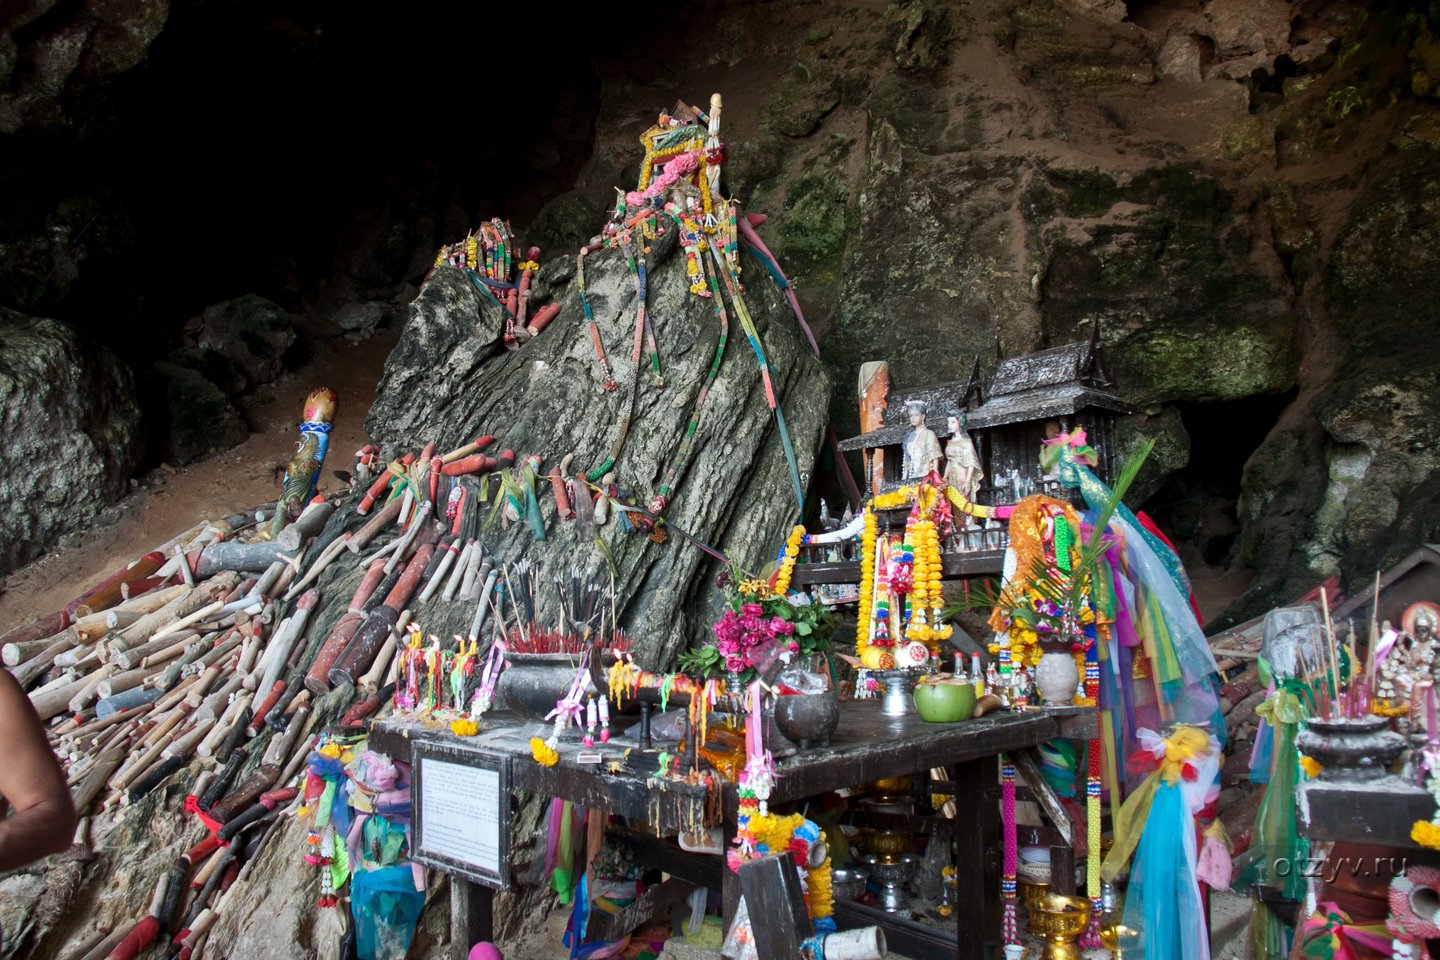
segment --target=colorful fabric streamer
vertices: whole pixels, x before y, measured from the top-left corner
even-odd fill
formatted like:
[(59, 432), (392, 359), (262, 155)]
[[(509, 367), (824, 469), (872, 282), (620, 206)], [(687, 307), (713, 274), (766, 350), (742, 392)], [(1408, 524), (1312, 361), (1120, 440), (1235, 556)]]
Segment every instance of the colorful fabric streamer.
[(1384, 922), (1357, 923), (1333, 902), (1325, 902), (1318, 905), (1317, 912), (1305, 921), (1301, 934), (1301, 956), (1310, 960), (1365, 960), (1391, 956), (1391, 938)]
[(1115, 843), (1101, 870), (1112, 883), (1134, 854), (1123, 923), (1140, 933), (1146, 960), (1210, 960), (1209, 936), (1197, 873), (1198, 863), (1196, 817), (1217, 795), (1221, 750), (1217, 738), (1197, 727), (1180, 726), (1168, 738), (1146, 728), (1138, 733), (1143, 748), (1130, 758), (1130, 768), (1147, 770), (1142, 786), (1126, 800), (1115, 823)]

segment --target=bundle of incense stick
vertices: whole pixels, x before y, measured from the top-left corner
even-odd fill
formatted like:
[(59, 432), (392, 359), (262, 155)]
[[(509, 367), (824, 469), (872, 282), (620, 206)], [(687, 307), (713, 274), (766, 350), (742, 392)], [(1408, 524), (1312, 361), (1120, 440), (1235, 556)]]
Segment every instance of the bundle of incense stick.
[[(406, 624), (442, 604), (474, 604), (471, 638), (504, 636), (513, 651), (576, 654), (595, 646), (624, 651), (633, 645), (619, 625), (617, 595), (573, 569), (549, 577), (529, 560), (503, 565), (480, 544), (481, 503), (496, 503), (501, 495), (493, 481), (514, 462), (512, 452), (493, 460), (482, 453), (494, 438), (482, 438), (439, 456), (434, 444), (390, 464), (353, 509), (318, 498), (271, 541), (256, 539), (258, 511), (201, 523), (78, 595), (63, 609), (0, 637), (0, 658), (26, 688), (62, 761), (78, 812), (90, 814), (98, 842), (152, 793), (173, 811), (199, 811), (191, 847), (180, 851), (149, 912), (88, 947), (99, 955), (134, 956), (163, 934), (197, 958), (216, 919), (233, 910), (224, 891), (270, 835), (304, 779), (304, 761), (324, 724), (339, 714), (342, 728), (355, 729), (389, 701)], [(349, 604), (320, 604), (321, 575), (333, 566), (361, 573)], [(539, 622), (558, 598), (557, 624)], [(187, 785), (184, 791), (162, 790), (174, 779)]]

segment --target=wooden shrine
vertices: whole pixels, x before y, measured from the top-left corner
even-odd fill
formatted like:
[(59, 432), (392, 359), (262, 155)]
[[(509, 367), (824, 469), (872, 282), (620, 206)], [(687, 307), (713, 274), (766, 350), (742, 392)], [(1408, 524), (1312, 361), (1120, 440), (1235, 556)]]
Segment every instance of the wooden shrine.
[(1013, 358), (998, 358), (984, 403), (966, 417), (982, 461), (989, 486), (981, 492), (980, 502), (992, 505), (1013, 503), (1036, 492), (1064, 498), (1055, 479), (1043, 473), (1038, 459), (1044, 440), (1083, 429), (1101, 461), (1094, 471), (1107, 484), (1113, 482), (1117, 467), (1116, 423), (1118, 416), (1132, 412), (1128, 404), (1108, 391), (1114, 385), (1102, 364), (1096, 324), (1088, 340)]
[[(973, 501), (984, 506), (1004, 506), (1038, 493), (1079, 502), (1077, 492), (1063, 488), (1055, 474), (1047, 474), (1039, 463), (1044, 440), (1083, 429), (1100, 460), (1094, 472), (1106, 483), (1112, 483), (1118, 466), (1116, 419), (1131, 412), (1129, 405), (1109, 391), (1114, 386), (1101, 361), (1097, 323), (1086, 340), (1012, 358), (998, 356), (987, 386), (982, 381), (978, 356), (967, 379), (920, 388), (890, 391), (887, 365), (868, 363), (861, 370), (859, 392), (863, 433), (838, 444), (841, 451), (860, 451), (870, 495), (885, 493), (917, 481), (903, 476), (903, 446), (910, 427), (909, 405), (924, 404), (924, 424), (943, 442), (951, 437), (952, 418), (962, 416), (986, 476)], [(1009, 538), (1003, 522), (972, 522), (958, 527), (942, 541), (942, 579), (962, 579), (999, 575)], [(792, 578), (795, 585), (859, 583), (857, 540), (805, 546)], [(882, 527), (903, 527), (907, 506), (878, 511)]]

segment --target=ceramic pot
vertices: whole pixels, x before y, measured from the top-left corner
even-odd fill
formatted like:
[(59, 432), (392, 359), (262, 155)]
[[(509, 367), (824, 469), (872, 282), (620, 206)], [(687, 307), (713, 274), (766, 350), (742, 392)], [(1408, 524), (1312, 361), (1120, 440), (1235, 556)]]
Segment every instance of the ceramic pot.
[(974, 685), (965, 681), (943, 680), (918, 685), (914, 693), (915, 707), (921, 718), (929, 722), (955, 722), (969, 719), (973, 714), (976, 698)]
[(1036, 687), (1047, 705), (1058, 706), (1069, 706), (1073, 701), (1079, 680), (1079, 673), (1073, 655), (1069, 652), (1053, 652), (1047, 651), (1042, 653), (1034, 675)]

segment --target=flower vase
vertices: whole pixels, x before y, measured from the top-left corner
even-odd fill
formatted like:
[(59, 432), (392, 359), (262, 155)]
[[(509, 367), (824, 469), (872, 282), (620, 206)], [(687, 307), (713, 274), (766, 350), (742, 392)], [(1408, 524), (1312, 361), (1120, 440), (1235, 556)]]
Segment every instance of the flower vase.
[(736, 706), (737, 711), (740, 709), (738, 705), (743, 702), (744, 692), (744, 687), (739, 671), (729, 671), (726, 676), (726, 694)]
[(1052, 706), (1068, 706), (1073, 702), (1079, 681), (1079, 672), (1072, 653), (1067, 644), (1063, 650), (1042, 646), (1042, 654), (1034, 673), (1034, 680), (1037, 689), (1046, 704)]

